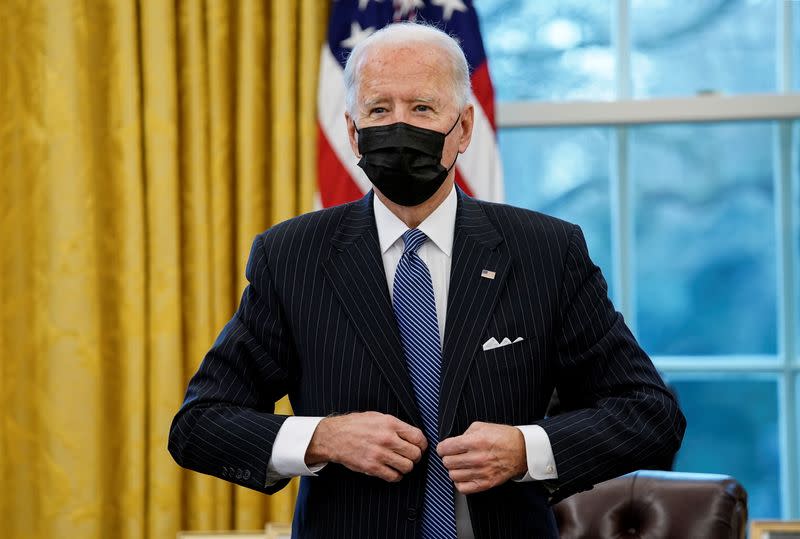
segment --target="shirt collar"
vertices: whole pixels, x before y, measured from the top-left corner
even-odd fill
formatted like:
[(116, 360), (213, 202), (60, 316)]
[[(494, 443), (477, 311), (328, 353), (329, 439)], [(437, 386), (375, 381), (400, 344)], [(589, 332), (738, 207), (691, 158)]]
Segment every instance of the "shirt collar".
[[(431, 241), (447, 256), (451, 256), (457, 206), (457, 196), (455, 187), (452, 187), (450, 192), (443, 202), (417, 227), (420, 231), (424, 232)], [(377, 196), (373, 196), (373, 206), (381, 253), (385, 253), (409, 228), (381, 202)]]

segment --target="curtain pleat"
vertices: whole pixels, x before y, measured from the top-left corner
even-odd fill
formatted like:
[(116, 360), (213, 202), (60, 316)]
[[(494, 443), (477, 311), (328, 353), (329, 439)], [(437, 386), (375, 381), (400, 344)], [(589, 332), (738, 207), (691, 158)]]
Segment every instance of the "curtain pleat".
[(179, 145), (176, 14), (173, 3), (156, 0), (143, 0), (140, 4), (141, 60), (142, 82), (143, 156), (146, 182), (145, 217), (145, 232), (148, 256), (145, 269), (147, 278), (147, 329), (148, 333), (146, 446), (146, 517), (148, 537), (167, 537), (183, 523), (179, 512), (173, 510), (183, 499), (181, 472), (173, 467), (164, 452), (170, 421), (169, 410), (174, 407), (174, 394), (179, 391), (185, 374), (180, 359), (184, 357), (184, 341), (182, 333), (181, 306), (183, 283), (181, 273), (184, 265), (181, 257), (180, 164)]
[[(90, 51), (104, 51), (103, 65), (107, 66), (107, 74), (100, 70), (93, 83), (100, 92), (96, 97), (96, 103), (105, 103), (105, 109), (97, 106), (90, 151), (101, 166), (93, 176), (98, 210), (97, 240), (101, 245), (98, 269), (102, 277), (98, 289), (102, 310), (100, 318), (103, 347), (101, 353), (102, 374), (84, 390), (100, 392), (104, 423), (102, 438), (95, 441), (101, 457), (103, 488), (97, 496), (102, 518), (101, 536), (114, 535), (122, 539), (142, 538), (144, 527), (143, 515), (146, 507), (146, 461), (147, 387), (147, 257), (145, 229), (145, 193), (141, 107), (141, 72), (130, 67), (138, 65), (140, 40), (136, 5), (130, 2), (116, 2), (108, 5), (105, 18), (91, 22), (88, 28), (107, 27), (107, 37), (92, 31)], [(61, 181), (68, 185), (70, 178), (53, 174), (48, 178), (39, 178), (40, 182)], [(73, 388), (73, 399), (81, 397), (84, 388)], [(73, 414), (90, 416), (90, 410), (73, 409)], [(77, 536), (70, 528), (67, 536)], [(89, 65), (84, 70), (95, 71)], [(62, 212), (57, 205), (53, 211)]]
[[(169, 425), (181, 402), (186, 383), (237, 304), (245, 282), (244, 267), (253, 237), (270, 225), (313, 208), (316, 151), (315, 98), (319, 52), (324, 38), (327, 1), (111, 0), (94, 2), (27, 0), (0, 1), (0, 469), (0, 516), (4, 538), (64, 537), (144, 539), (174, 537), (179, 529), (259, 529), (268, 520), (290, 522), (298, 482), (270, 497), (177, 467), (166, 450)], [(277, 405), (282, 414), (290, 412), (286, 399)]]
[(304, 1), (300, 3), (299, 26), (299, 52), (295, 59), (298, 71), (297, 106), (297, 147), (299, 152), (298, 191), (298, 207), (305, 211), (321, 205), (314, 202), (317, 182), (317, 131), (316, 108), (320, 51), (322, 47), (322, 37), (326, 33), (327, 14), (321, 13), (319, 6), (325, 2)]
[(296, 200), (297, 186), (296, 182), (283, 182), (279, 178), (297, 177), (296, 119), (297, 51), (292, 39), (296, 31), (296, 4), (289, 2), (271, 2), (271, 13), (272, 46), (270, 52), (271, 77), (274, 82), (271, 88), (271, 109), (274, 115), (271, 122), (272, 150), (282, 159), (270, 159), (271, 176), (276, 179), (271, 190), (271, 206), (273, 214), (278, 220), (283, 220), (290, 216), (292, 208)]
[[(234, 190), (229, 187), (235, 184), (235, 164), (234, 83), (235, 65), (231, 60), (235, 55), (234, 33), (236, 29), (235, 4), (211, 1), (205, 4), (205, 25), (207, 36), (208, 74), (206, 80), (209, 103), (208, 110), (209, 149), (207, 153), (209, 205), (207, 218), (209, 223), (210, 321), (212, 332), (218, 331), (227, 321), (236, 306), (238, 281), (237, 269), (242, 263), (236, 259), (238, 251), (235, 245), (235, 223)], [(210, 486), (213, 496), (206, 510), (212, 515), (214, 529), (230, 529), (234, 526), (233, 511), (233, 486), (227, 482), (211, 479)], [(190, 359), (184, 367), (187, 375), (199, 364), (197, 357)], [(188, 475), (198, 477), (198, 473)]]
[[(32, 307), (36, 296), (37, 274), (46, 270), (33, 271), (36, 255), (35, 240), (42, 237), (28, 217), (34, 215), (35, 199), (41, 187), (36, 186), (35, 178), (41, 176), (47, 150), (44, 132), (43, 103), (45, 65), (43, 39), (45, 25), (42, 17), (29, 15), (41, 7), (39, 1), (23, 2), (0, 2), (0, 49), (7, 52), (0, 55), (0, 153), (0, 189), (0, 246), (2, 305), (0, 331), (1, 360), (0, 395), (2, 422), (0, 426), (0, 446), (4, 489), (0, 489), (4, 524), (13, 537), (21, 537), (26, 529), (40, 537), (43, 529), (38, 517), (42, 512), (42, 503), (38, 496), (39, 463), (32, 457), (40, 455), (39, 418), (36, 403), (37, 387), (35, 377), (35, 362), (29, 359), (37, 357), (36, 310)], [(23, 26), (13, 22), (23, 17), (27, 19)]]

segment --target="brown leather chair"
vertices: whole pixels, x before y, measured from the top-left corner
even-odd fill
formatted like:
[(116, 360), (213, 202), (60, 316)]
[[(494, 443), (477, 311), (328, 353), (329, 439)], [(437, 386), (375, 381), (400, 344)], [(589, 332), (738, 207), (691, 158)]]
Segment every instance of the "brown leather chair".
[(596, 485), (593, 489), (572, 496), (555, 505), (554, 510), (561, 536), (566, 539), (639, 538), (645, 539), (692, 538), (707, 538), (744, 539), (747, 520), (747, 494), (741, 484), (731, 477), (723, 475), (654, 471), (639, 471)]

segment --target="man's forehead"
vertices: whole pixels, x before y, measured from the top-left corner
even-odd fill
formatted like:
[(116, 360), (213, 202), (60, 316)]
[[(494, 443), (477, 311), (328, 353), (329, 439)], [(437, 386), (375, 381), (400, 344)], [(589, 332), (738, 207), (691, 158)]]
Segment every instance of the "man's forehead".
[(365, 55), (357, 73), (357, 81), (362, 100), (375, 99), (390, 94), (402, 93), (406, 99), (433, 101), (440, 98), (444, 78), (451, 76), (447, 58), (442, 58), (441, 51), (417, 50), (406, 47), (395, 47), (383, 46)]
[(425, 70), (429, 70), (435, 73), (444, 73), (448, 71), (449, 60), (445, 51), (439, 47), (416, 42), (387, 43), (377, 45), (366, 51), (360, 62), (361, 70), (369, 70), (387, 65), (397, 68), (407, 68)]

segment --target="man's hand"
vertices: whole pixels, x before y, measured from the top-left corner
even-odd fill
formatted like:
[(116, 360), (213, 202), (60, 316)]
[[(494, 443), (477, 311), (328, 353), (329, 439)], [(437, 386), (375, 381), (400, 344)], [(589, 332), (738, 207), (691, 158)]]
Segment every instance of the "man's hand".
[(343, 465), (351, 470), (380, 478), (390, 482), (396, 482), (413, 469), (414, 464), (420, 461), (423, 453), (427, 448), (427, 441), (422, 431), (392, 416), (376, 412), (366, 412), (328, 417), (320, 421), (310, 441), (305, 457), (306, 465), (312, 466), (326, 462), (335, 462)]
[(524, 475), (527, 470), (526, 450), (524, 436), (520, 430), (512, 426), (479, 422), (473, 422), (463, 435), (446, 439), (438, 444), (437, 453), (443, 458), (443, 462), (458, 491), (463, 494), (471, 494), (487, 490), (514, 478)]

